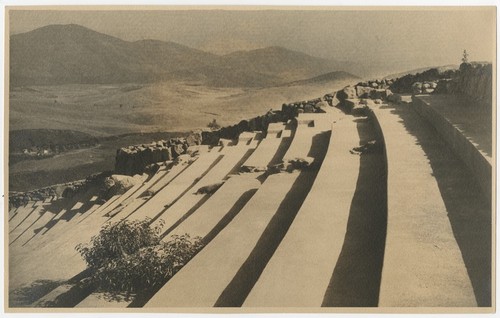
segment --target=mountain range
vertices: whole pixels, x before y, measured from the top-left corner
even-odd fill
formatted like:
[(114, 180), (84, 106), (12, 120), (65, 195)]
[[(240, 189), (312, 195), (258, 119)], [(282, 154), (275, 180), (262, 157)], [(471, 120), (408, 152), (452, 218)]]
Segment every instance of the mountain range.
[[(281, 85), (315, 77), (336, 71), (346, 71), (344, 63), (316, 57), (281, 47), (268, 47), (219, 55), (192, 48), (177, 43), (155, 40), (126, 41), (118, 38), (94, 31), (79, 25), (48, 25), (23, 34), (10, 35), (10, 84), (14, 86), (67, 84), (71, 83), (92, 84), (127, 83), (144, 83), (174, 80), (183, 81), (193, 81), (216, 87), (261, 87)], [(342, 77), (355, 75), (343, 72)]]

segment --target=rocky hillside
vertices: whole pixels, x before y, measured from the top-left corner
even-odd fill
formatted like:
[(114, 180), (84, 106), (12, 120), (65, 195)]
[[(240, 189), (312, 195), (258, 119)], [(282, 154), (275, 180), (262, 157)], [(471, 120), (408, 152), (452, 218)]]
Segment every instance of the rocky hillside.
[(257, 87), (270, 86), (315, 76), (337, 70), (338, 63), (279, 47), (272, 47), (248, 51), (242, 51), (220, 56), (175, 43), (153, 40), (144, 40), (131, 42), (94, 31), (78, 25), (50, 25), (22, 34), (10, 35), (10, 78), (12, 86), (81, 83), (141, 83), (171, 80), (196, 81), (217, 87)]

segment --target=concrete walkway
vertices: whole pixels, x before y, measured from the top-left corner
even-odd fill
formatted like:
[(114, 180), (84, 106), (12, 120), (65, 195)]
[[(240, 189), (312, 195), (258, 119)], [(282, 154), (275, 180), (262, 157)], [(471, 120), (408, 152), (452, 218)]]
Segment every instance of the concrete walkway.
[[(425, 148), (430, 149), (443, 160), (449, 156), (448, 149), (431, 128), (407, 105), (392, 105), (379, 107), (374, 110), (384, 133), (388, 164), (388, 216), (386, 244), (380, 290), (379, 307), (468, 307), (477, 305), (471, 282), (450, 221), (450, 212), (445, 203), (436, 177), (437, 171), (433, 169), (432, 160)], [(448, 164), (458, 164), (449, 160)]]
[(355, 122), (351, 116), (346, 116), (334, 125), (327, 154), (312, 188), (283, 240), (245, 301), (243, 306), (250, 307), (320, 307), (331, 276), (343, 245), (351, 203), (356, 187), (360, 163), (360, 157), (352, 154), (348, 151), (360, 144)]

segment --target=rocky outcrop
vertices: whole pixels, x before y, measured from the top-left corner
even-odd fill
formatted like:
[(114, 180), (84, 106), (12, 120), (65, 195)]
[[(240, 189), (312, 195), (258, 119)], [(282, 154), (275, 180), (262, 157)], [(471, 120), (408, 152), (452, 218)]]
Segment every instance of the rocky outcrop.
[(394, 81), (390, 86), (391, 91), (395, 93), (408, 94), (413, 94), (415, 90), (414, 83), (420, 82), (423, 86), (423, 83), (429, 83), (434, 82), (436, 83), (443, 79), (450, 79), (456, 77), (459, 71), (454, 69), (442, 71), (436, 68), (432, 68), (421, 73), (413, 74), (409, 74), (396, 79)]
[(459, 75), (451, 86), (451, 91), (455, 94), (464, 95), (472, 100), (491, 106), (492, 102), (492, 64), (486, 63), (464, 63), (460, 65)]
[(196, 132), (185, 138), (182, 137), (169, 139), (168, 141), (162, 140), (148, 144), (135, 145), (118, 149), (117, 151), (115, 165), (115, 173), (129, 176), (142, 173), (147, 166), (154, 163), (173, 160), (179, 156), (186, 153), (188, 148), (192, 146), (201, 144), (202, 138), (202, 132)]
[(138, 175), (134, 176), (118, 175), (114, 174), (104, 180), (104, 189), (107, 193), (106, 197), (111, 197), (111, 196), (124, 194), (124, 193), (135, 185), (143, 181), (143, 178)]

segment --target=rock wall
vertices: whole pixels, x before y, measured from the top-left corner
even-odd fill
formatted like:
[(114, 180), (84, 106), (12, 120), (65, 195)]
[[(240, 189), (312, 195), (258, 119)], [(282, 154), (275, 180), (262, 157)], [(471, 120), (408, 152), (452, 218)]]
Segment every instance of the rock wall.
[(492, 104), (492, 64), (486, 63), (462, 63), (460, 66), (460, 71), (459, 75), (456, 79), (452, 89), (452, 93), (464, 95), (473, 100), (484, 104), (490, 107)]
[(266, 134), (269, 123), (274, 123), (282, 121), (287, 121), (289, 117), (291, 118), (293, 111), (286, 111), (288, 112), (270, 110), (265, 115), (252, 118), (248, 120), (241, 120), (238, 124), (220, 128), (219, 130), (205, 131), (201, 132), (202, 140), (202, 144), (207, 145), (217, 145), (221, 139), (225, 139), (232, 140), (237, 139), (242, 132), (262, 131)]
[(9, 192), (9, 209), (21, 206), (26, 204), (30, 201), (43, 201), (50, 198), (54, 199), (59, 197), (70, 198), (80, 191), (86, 191), (90, 185), (94, 185), (102, 181), (110, 175), (110, 172), (91, 175), (85, 179), (78, 180), (62, 184), (58, 184), (47, 187), (26, 192)]
[[(443, 79), (450, 79), (456, 77), (459, 71), (457, 70), (449, 70), (441, 71), (436, 68), (432, 68), (421, 73), (413, 74), (409, 74), (393, 80), (393, 82), (390, 86), (391, 91), (395, 93), (410, 94), (415, 94), (417, 89), (423, 89), (422, 85), (425, 83), (432, 83), (437, 82)], [(421, 83), (422, 84), (413, 85), (417, 83)]]
[(127, 175), (131, 176), (136, 174), (140, 174), (145, 171), (146, 167), (154, 163), (172, 160), (183, 154), (185, 154), (190, 146), (200, 145), (202, 141), (202, 132), (195, 132), (186, 137), (172, 138), (167, 141), (163, 140), (158, 141), (148, 144), (134, 145), (118, 149), (116, 154), (115, 167), (115, 173), (118, 174)]

